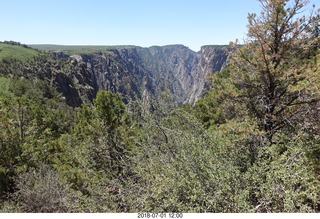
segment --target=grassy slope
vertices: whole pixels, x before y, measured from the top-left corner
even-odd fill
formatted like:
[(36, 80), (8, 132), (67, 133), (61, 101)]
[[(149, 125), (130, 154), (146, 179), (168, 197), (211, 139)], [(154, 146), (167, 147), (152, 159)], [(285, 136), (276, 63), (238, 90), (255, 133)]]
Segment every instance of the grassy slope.
[(39, 55), (40, 53), (37, 51), (31, 48), (26, 48), (22, 46), (16, 45), (12, 45), (8, 44), (0, 43), (0, 60), (7, 59), (16, 59), (20, 61), (27, 61)]

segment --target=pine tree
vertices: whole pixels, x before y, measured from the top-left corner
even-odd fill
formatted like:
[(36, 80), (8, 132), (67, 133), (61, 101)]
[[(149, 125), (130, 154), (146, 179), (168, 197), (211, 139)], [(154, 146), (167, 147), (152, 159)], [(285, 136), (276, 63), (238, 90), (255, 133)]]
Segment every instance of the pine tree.
[(304, 122), (311, 107), (319, 101), (319, 83), (320, 79), (317, 60), (314, 53), (309, 53), (314, 50), (314, 45), (320, 41), (319, 36), (316, 36), (310, 32), (310, 24), (319, 21), (319, 15), (312, 11), (309, 17), (299, 15), (308, 4), (308, 0), (297, 0), (293, 1), (285, 0), (260, 0), (262, 7), (261, 15), (249, 14), (248, 18), (249, 22), (248, 27), (248, 40), (244, 45), (239, 47), (233, 55), (231, 63), (233, 70), (233, 78), (237, 86), (242, 90), (241, 97), (246, 104), (249, 111), (252, 115), (258, 119), (261, 130), (265, 131), (267, 139), (272, 143), (275, 134), (281, 130), (290, 130), (300, 124), (305, 124)]

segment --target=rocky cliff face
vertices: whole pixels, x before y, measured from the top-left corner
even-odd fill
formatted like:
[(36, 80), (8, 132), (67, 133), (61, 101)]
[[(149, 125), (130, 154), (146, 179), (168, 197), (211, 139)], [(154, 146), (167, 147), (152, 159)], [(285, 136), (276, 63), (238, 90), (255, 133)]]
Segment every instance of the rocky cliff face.
[[(178, 104), (187, 103), (192, 103), (200, 97), (208, 86), (207, 81), (207, 77), (211, 74), (222, 69), (226, 63), (228, 51), (227, 47), (215, 46), (203, 46), (200, 52), (195, 52), (182, 45), (161, 46), (156, 46), (148, 48), (132, 47), (105, 50), (105, 52), (71, 55), (68, 57), (60, 53), (55, 53), (56, 57), (65, 59), (72, 65), (67, 75), (72, 80), (69, 87), (74, 87), (78, 90), (81, 101), (71, 105), (78, 105), (85, 99), (92, 100), (99, 89), (104, 89), (119, 92), (124, 96), (125, 100), (146, 98), (146, 96), (160, 98), (164, 95), (170, 95), (174, 102)], [(66, 89), (58, 84), (58, 86), (65, 96), (67, 100), (72, 98)]]
[(228, 55), (228, 48), (220, 46), (203, 46), (199, 52), (195, 52), (182, 45), (172, 45), (168, 46), (155, 46), (148, 48), (132, 46), (115, 47), (102, 49), (98, 52), (52, 52), (46, 53), (42, 52), (29, 61), (12, 61), (0, 60), (0, 74), (10, 76), (12, 71), (17, 76), (45, 80), (56, 87), (68, 104), (75, 107), (87, 101), (93, 101), (99, 89), (104, 89), (121, 93), (125, 102), (129, 102), (130, 100), (141, 99), (147, 104), (151, 99), (164, 102), (172, 101), (177, 104), (188, 103), (192, 104), (199, 98), (208, 87), (207, 78), (209, 75), (221, 70), (226, 63)]

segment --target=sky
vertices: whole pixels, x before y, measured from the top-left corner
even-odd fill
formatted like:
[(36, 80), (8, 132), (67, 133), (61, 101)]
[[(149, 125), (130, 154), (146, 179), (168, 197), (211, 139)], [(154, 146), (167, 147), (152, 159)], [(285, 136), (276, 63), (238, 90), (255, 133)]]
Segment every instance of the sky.
[[(258, 0), (0, 0), (1, 11), (0, 16), (0, 41), (11, 40), (27, 44), (49, 44), (72, 45), (133, 45), (145, 47), (156, 45), (182, 44), (195, 51), (199, 51), (202, 45), (219, 45), (228, 44), (232, 41), (244, 39), (247, 29), (247, 13), (260, 13), (260, 5)], [(320, 0), (311, 0), (311, 4), (316, 2), (319, 7)]]

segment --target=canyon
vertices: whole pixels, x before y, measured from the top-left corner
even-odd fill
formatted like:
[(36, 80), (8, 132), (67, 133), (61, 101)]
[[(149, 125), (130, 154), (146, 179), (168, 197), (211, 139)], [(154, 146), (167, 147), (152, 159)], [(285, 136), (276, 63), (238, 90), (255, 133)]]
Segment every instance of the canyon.
[(103, 89), (121, 93), (125, 102), (134, 99), (141, 99), (146, 100), (152, 98), (158, 99), (164, 96), (168, 97), (175, 103), (179, 105), (185, 103), (193, 104), (209, 87), (208, 80), (208, 76), (222, 69), (226, 64), (230, 48), (226, 46), (203, 46), (199, 52), (194, 52), (187, 47), (182, 45), (170, 45), (166, 46), (154, 46), (147, 48), (132, 46), (107, 47), (98, 51), (81, 52), (62, 50), (56, 50), (56, 47), (51, 48), (50, 54), (56, 58), (69, 63), (69, 68), (65, 70), (64, 74), (57, 74), (54, 78), (54, 82), (69, 104), (77, 107), (87, 99), (92, 101), (99, 89)]

